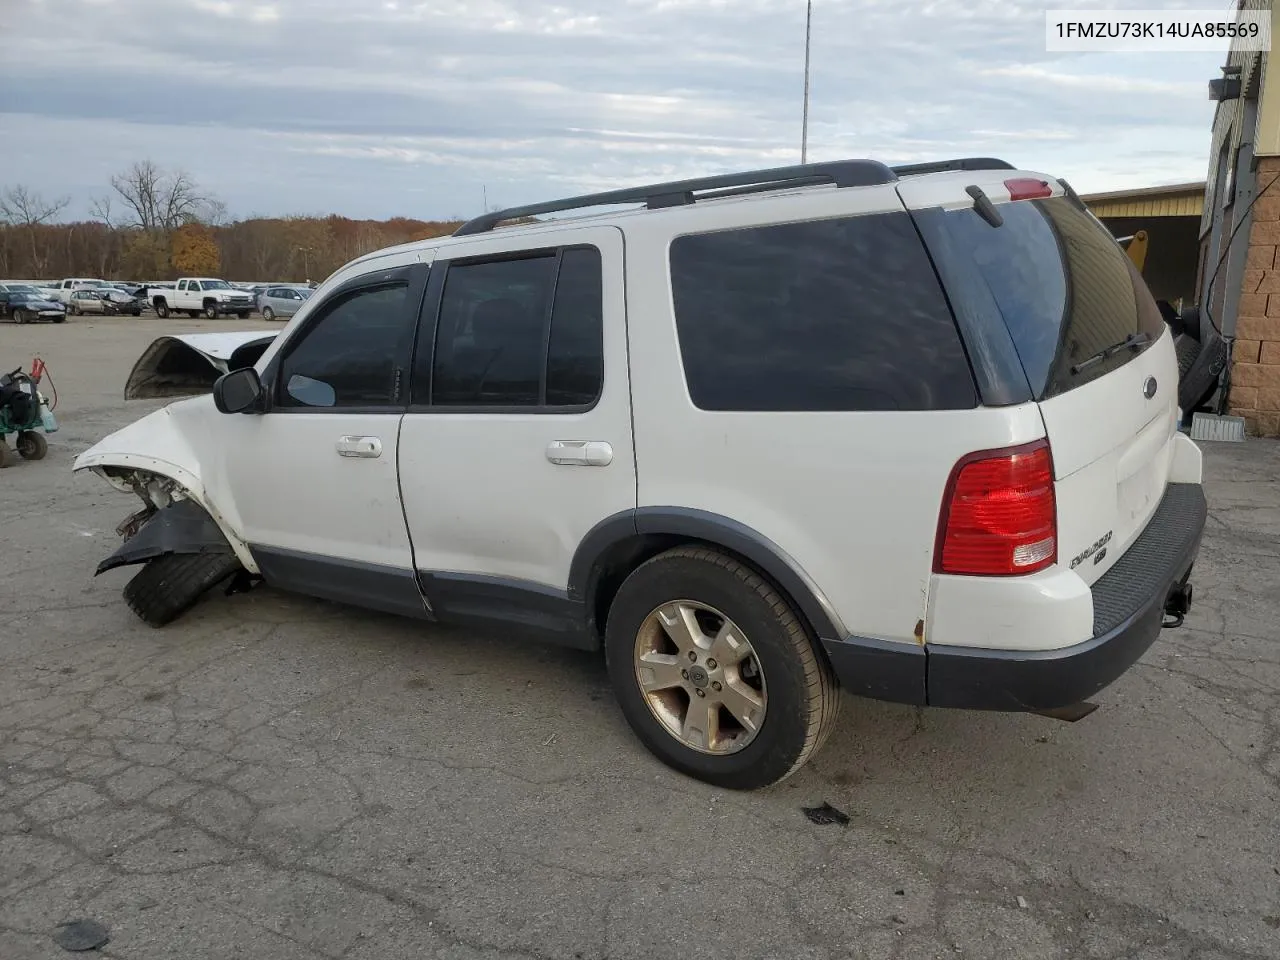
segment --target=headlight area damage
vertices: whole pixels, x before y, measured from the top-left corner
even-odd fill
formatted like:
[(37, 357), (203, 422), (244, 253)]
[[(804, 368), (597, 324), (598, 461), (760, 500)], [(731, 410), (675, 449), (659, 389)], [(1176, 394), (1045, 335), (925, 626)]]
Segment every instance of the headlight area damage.
[[(203, 482), (202, 460), (195, 443), (208, 435), (206, 419), (213, 412), (210, 397), (197, 396), (168, 405), (108, 436), (77, 458), (73, 470), (91, 470), (120, 490), (135, 493), (144, 505), (116, 527), (124, 543), (98, 565), (97, 574), (122, 566), (142, 564), (142, 568), (122, 591), (130, 609), (153, 627), (167, 624), (192, 607), (208, 589), (230, 580), (232, 590), (249, 582), (258, 573), (248, 548), (221, 513)], [(162, 337), (151, 344), (135, 365), (126, 386), (125, 399), (174, 398), (208, 393), (219, 375), (255, 363), (275, 337), (255, 332)], [(220, 451), (205, 451), (208, 456), (220, 456)]]

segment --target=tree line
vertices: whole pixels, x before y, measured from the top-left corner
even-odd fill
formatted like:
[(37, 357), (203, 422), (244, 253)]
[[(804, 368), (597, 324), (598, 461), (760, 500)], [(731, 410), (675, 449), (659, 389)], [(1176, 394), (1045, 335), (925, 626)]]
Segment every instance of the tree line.
[(292, 281), (320, 280), (351, 259), (382, 247), (451, 233), (459, 223), (395, 218), (386, 221), (356, 220), (338, 216), (297, 216), (229, 220), (225, 204), (204, 192), (183, 170), (168, 171), (145, 159), (110, 178), (110, 190), (91, 201), (91, 219), (69, 223), (60, 218), (71, 202), (67, 197), (47, 198), (24, 184), (0, 188), (0, 278), (49, 280), (77, 276), (145, 281), (171, 279), (183, 275), (213, 275), (235, 280)]

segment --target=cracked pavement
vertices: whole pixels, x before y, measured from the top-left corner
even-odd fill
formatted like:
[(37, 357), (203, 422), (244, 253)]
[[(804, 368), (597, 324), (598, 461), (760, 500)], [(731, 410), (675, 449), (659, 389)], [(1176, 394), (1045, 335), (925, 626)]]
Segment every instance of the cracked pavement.
[[(1211, 516), (1194, 581), (1196, 605), (1183, 629), (1167, 632), (1136, 667), (1096, 698), (1102, 709), (1075, 725), (1035, 717), (910, 709), (846, 697), (837, 731), (808, 767), (781, 786), (748, 795), (719, 791), (666, 770), (631, 735), (613, 701), (601, 662), (591, 655), (436, 628), (259, 588), (247, 595), (213, 596), (172, 626), (157, 631), (134, 619), (119, 596), (131, 570), (91, 576), (136, 500), (69, 468), (76, 452), (155, 406), (120, 400), (127, 370), (151, 338), (172, 330), (244, 329), (247, 323), (117, 319), (0, 329), (5, 364), (45, 357), (62, 396), (48, 460), (0, 472), (0, 959), (65, 957), (51, 936), (58, 923), (92, 917), (111, 929), (104, 956), (123, 958), (570, 958), (898, 958), (1262, 960), (1280, 953), (1280, 444), (1204, 444)], [(809, 824), (799, 809), (827, 801), (851, 815), (848, 827)]]

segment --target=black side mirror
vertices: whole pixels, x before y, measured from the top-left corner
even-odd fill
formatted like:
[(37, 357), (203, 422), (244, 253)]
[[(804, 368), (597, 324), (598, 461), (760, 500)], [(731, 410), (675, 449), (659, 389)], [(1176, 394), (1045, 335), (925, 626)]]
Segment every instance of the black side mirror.
[(264, 395), (264, 390), (257, 371), (252, 366), (234, 370), (218, 378), (213, 387), (213, 397), (216, 408), (223, 413), (250, 413), (259, 412)]

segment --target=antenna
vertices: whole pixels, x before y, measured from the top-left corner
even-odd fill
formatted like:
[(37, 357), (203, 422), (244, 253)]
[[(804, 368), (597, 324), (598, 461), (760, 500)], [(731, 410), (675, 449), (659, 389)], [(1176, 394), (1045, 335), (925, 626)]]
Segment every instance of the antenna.
[(812, 0), (807, 0), (805, 43), (804, 70), (803, 114), (802, 127), (801, 164), (807, 163), (807, 150), (810, 90), (810, 62), (811, 40), (812, 6)]

